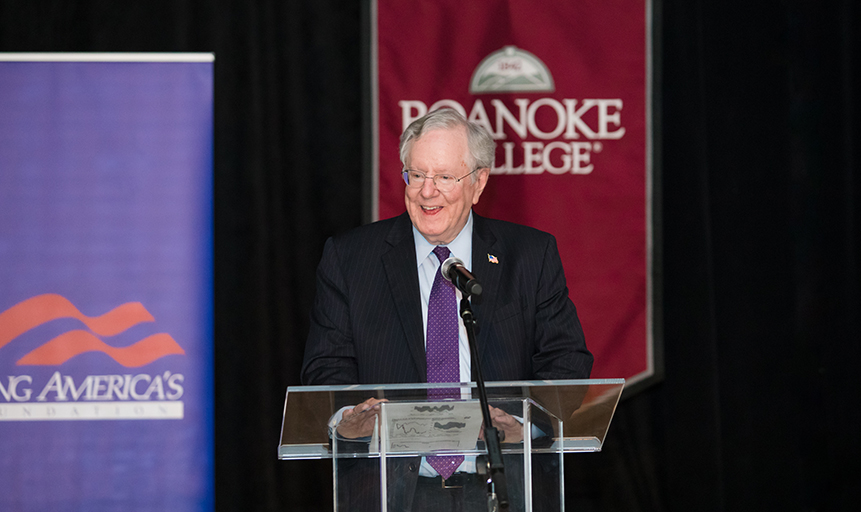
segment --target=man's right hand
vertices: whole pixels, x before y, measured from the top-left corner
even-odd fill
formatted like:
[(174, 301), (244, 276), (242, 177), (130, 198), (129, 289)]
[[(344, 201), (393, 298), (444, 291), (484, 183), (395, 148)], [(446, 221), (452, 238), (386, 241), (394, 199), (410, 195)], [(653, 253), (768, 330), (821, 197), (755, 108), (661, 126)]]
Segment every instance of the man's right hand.
[(338, 424), (336, 430), (339, 437), (349, 439), (353, 439), (371, 436), (379, 413), (380, 403), (386, 401), (385, 399), (370, 398), (354, 407), (343, 412), (342, 419)]

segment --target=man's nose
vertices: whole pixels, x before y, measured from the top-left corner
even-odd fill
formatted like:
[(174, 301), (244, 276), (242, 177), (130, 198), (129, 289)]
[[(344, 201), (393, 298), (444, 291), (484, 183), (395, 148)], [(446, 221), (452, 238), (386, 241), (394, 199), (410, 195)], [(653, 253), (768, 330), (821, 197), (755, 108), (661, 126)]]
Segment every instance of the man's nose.
[(423, 197), (432, 197), (438, 194), (439, 192), (435, 184), (433, 178), (427, 177), (424, 182), (422, 186), (421, 193)]

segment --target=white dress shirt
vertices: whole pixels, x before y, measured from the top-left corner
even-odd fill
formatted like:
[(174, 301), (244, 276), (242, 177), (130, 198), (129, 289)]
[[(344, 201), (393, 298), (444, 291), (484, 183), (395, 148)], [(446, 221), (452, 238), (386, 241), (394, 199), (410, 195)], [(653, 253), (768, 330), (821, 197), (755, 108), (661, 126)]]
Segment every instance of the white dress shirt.
[[(424, 340), (426, 345), (429, 298), (436, 273), (441, 264), (438, 259), (432, 252), (436, 245), (430, 244), (413, 225), (413, 234), (416, 251), (416, 258), (422, 307)], [(460, 259), (467, 269), (471, 268), (473, 219), (471, 210), (467, 222), (455, 240), (445, 246), (450, 250), (451, 256)], [(460, 382), (471, 382), (471, 361), (469, 344), (464, 324), (458, 312), (459, 339), (460, 377)], [(459, 305), (462, 298), (460, 290), (455, 289), (459, 313)]]
[[(441, 264), (438, 258), (432, 252), (436, 246), (427, 241), (413, 225), (413, 235), (416, 251), (416, 261), (418, 274), (422, 308), (424, 341), (426, 347), (429, 298), (436, 273)], [(473, 217), (471, 210), (467, 222), (462, 230), (452, 242), (445, 245), (451, 252), (451, 256), (460, 259), (467, 269), (471, 268)], [(468, 339), (463, 321), (458, 312), (459, 340), (459, 360), (460, 382), (471, 382), (471, 357)], [(464, 461), (458, 468), (458, 472), (475, 473), (475, 457), (465, 457)], [(439, 475), (427, 462), (423, 456), (419, 472), (420, 476), (433, 477)], [(459, 310), (459, 306), (462, 296), (460, 289), (455, 291)]]

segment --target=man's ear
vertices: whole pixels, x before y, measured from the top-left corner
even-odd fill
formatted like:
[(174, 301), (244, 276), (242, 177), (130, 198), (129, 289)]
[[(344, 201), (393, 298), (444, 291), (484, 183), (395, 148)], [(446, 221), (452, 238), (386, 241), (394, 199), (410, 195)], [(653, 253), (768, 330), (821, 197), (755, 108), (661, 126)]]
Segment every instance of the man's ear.
[(475, 172), (477, 176), (475, 185), (476, 187), (474, 191), (473, 204), (477, 204), (482, 193), (487, 184), (489, 178), (490, 172), (490, 168), (482, 168)]

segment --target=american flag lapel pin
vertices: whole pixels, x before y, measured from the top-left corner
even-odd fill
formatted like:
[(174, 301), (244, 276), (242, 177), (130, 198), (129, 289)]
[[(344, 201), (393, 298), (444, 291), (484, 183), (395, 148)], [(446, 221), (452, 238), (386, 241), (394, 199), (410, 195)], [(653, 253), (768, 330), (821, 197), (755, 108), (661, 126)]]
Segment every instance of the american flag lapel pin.
[(497, 257), (493, 255), (489, 254), (488, 255), (487, 254), (489, 263), (498, 264), (499, 262), (499, 261)]

